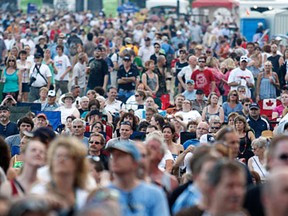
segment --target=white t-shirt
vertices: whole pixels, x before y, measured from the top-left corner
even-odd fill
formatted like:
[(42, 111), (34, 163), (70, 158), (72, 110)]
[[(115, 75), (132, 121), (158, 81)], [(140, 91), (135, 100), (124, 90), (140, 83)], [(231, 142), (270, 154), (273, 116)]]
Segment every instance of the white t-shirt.
[(80, 114), (77, 108), (76, 107), (68, 108), (63, 107), (65, 106), (61, 106), (56, 109), (54, 110), (56, 111), (60, 111), (61, 113), (61, 122), (63, 125), (66, 121), (66, 119), (67, 117), (72, 115), (76, 117), (76, 118), (80, 118)]
[[(58, 55), (54, 57), (54, 62), (56, 67), (58, 71), (57, 75), (56, 73), (55, 76), (55, 80), (60, 81), (60, 77), (64, 74), (68, 66), (69, 68), (71, 65), (69, 58), (64, 54), (62, 56), (58, 56)], [(70, 80), (69, 79), (69, 73), (67, 73), (64, 78), (63, 80), (66, 81)]]
[(153, 46), (145, 47), (147, 46), (143, 46), (139, 49), (138, 56), (141, 57), (143, 64), (144, 66), (145, 62), (148, 62), (146, 61), (150, 60), (150, 56), (154, 54), (155, 50), (154, 52), (154, 48)]
[(79, 88), (84, 88), (86, 83), (86, 63), (82, 64), (79, 62), (77, 62), (73, 69), (73, 75), (72, 86), (75, 85), (75, 77), (79, 78), (78, 79), (78, 85), (81, 87)]
[(182, 115), (183, 119), (184, 122), (187, 123), (190, 121), (201, 121), (202, 118), (200, 114), (197, 110), (192, 110), (188, 112), (186, 112), (180, 111), (175, 113), (175, 115), (180, 115), (178, 114)]
[(167, 150), (164, 156), (158, 165), (158, 167), (161, 171), (165, 171), (166, 167), (165, 168), (166, 164), (166, 160), (173, 160), (174, 162), (174, 159), (171, 152), (168, 150)]
[[(251, 92), (247, 85), (247, 78), (249, 82), (250, 83), (255, 84), (253, 75), (250, 70), (246, 69), (244, 71), (242, 70), (238, 67), (231, 71), (231, 72), (228, 79), (228, 83), (237, 82), (241, 83), (238, 85), (245, 86), (246, 88), (246, 97), (251, 98)], [(237, 87), (239, 86), (231, 86), (231, 90), (237, 90)], [(242, 78), (245, 77), (246, 79)]]
[(197, 65), (193, 71), (192, 70), (192, 69), (190, 65), (183, 67), (179, 73), (178, 73), (177, 77), (181, 77), (185, 76), (185, 80), (188, 81), (186, 80), (191, 80), (191, 76), (194, 70), (198, 69), (198, 67)]
[[(42, 63), (39, 69), (39, 70), (42, 75), (42, 76), (40, 75), (35, 67), (35, 63), (30, 69), (30, 73), (29, 77), (33, 76), (33, 77), (37, 79), (33, 82), (31, 86), (36, 87), (41, 87), (47, 85), (47, 82), (48, 82), (47, 78), (52, 76), (51, 72), (48, 66)], [(43, 78), (44, 76), (45, 78), (45, 79)], [(46, 83), (46, 79), (47, 81)]]

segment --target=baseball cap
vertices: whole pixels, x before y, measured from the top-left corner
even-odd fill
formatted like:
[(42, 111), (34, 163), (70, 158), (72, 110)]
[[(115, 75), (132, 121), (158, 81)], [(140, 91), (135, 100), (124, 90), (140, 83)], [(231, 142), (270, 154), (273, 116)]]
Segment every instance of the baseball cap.
[(10, 111), (9, 107), (5, 105), (1, 105), (0, 108), (0, 110), (5, 110)]
[(34, 56), (34, 58), (42, 58), (42, 55), (39, 53), (35, 53)]
[(56, 95), (56, 94), (55, 90), (49, 90), (48, 93), (48, 98), (50, 96), (51, 97), (55, 97)]
[(125, 40), (126, 43), (128, 44), (132, 44), (132, 39), (130, 37), (126, 37)]
[(249, 105), (249, 109), (260, 109), (259, 105), (256, 103), (252, 103)]
[(178, 30), (176, 33), (177, 35), (181, 35), (182, 33), (182, 32)]
[(194, 83), (194, 80), (188, 80), (187, 79), (186, 84), (190, 83), (190, 84), (194, 85), (195, 81)]
[(240, 61), (241, 63), (243, 61), (248, 62), (249, 61), (247, 56), (241, 56)]
[(131, 57), (129, 55), (125, 55), (123, 58), (123, 60), (131, 60)]
[(98, 110), (93, 110), (90, 112), (90, 116), (97, 115), (102, 116), (102, 113)]
[(198, 89), (197, 91), (196, 89), (196, 94), (204, 94), (204, 91), (202, 89)]
[(40, 118), (41, 117), (45, 119), (46, 120), (47, 120), (47, 116), (43, 113), (40, 113), (35, 117)]
[(129, 141), (119, 141), (121, 142), (116, 142), (110, 145), (106, 145), (106, 147), (105, 148), (110, 151), (112, 151), (114, 149), (124, 152), (131, 155), (134, 159), (134, 160), (139, 161), (141, 157), (140, 153), (135, 144)]
[(98, 46), (95, 47), (95, 50), (99, 50), (102, 51), (104, 49), (102, 47), (98, 45)]

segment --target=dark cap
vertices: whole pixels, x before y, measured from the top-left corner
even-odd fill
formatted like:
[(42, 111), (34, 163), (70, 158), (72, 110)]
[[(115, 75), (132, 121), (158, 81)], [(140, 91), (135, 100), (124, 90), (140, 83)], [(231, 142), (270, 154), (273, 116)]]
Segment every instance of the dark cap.
[(252, 103), (249, 105), (249, 109), (260, 109), (259, 105), (256, 103)]
[(125, 55), (123, 58), (124, 62), (126, 60), (131, 60), (131, 59), (130, 55)]
[(96, 50), (103, 51), (103, 47), (98, 45), (97, 47), (96, 45), (95, 52)]
[(204, 94), (204, 91), (202, 89), (198, 89), (197, 91), (196, 89), (196, 94)]
[(49, 127), (39, 127), (41, 128), (37, 128), (34, 132), (30, 133), (32, 132), (23, 131), (24, 135), (33, 138), (37, 138), (42, 142), (46, 144), (49, 144), (56, 136), (55, 132)]
[(90, 116), (91, 116), (95, 115), (102, 116), (102, 113), (98, 110), (93, 110), (90, 112)]
[(34, 58), (42, 58), (42, 55), (39, 53), (35, 53), (34, 56)]
[(9, 107), (5, 105), (1, 105), (0, 108), (0, 110), (5, 110), (10, 111)]
[(145, 36), (144, 41), (150, 41), (151, 40), (150, 37), (146, 37)]

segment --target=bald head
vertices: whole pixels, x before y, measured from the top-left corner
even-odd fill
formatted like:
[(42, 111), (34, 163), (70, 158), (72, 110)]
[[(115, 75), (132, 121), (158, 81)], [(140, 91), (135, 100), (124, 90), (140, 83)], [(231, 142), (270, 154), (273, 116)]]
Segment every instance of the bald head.
[(201, 136), (208, 133), (209, 126), (208, 123), (204, 122), (200, 122), (197, 126), (196, 133), (197, 139), (200, 139)]

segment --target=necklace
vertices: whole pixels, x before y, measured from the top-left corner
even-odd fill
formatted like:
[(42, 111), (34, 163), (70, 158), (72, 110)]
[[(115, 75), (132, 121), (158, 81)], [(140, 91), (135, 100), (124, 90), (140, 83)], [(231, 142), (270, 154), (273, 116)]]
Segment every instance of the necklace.
[(245, 142), (244, 149), (243, 151), (240, 151), (240, 145), (239, 148), (239, 152), (238, 150), (239, 154), (243, 155), (246, 150), (247, 146), (247, 144)]

